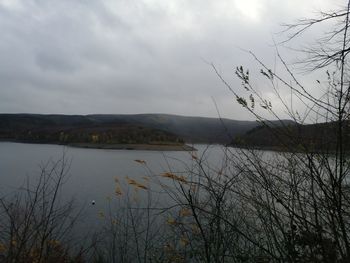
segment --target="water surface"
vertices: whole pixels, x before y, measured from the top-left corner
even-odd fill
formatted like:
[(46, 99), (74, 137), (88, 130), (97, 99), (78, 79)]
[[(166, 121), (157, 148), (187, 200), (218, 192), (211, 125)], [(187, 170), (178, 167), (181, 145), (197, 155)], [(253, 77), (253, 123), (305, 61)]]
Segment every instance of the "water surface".
[[(94, 222), (99, 212), (105, 208), (108, 198), (115, 198), (115, 177), (124, 182), (126, 176), (136, 180), (141, 180), (147, 173), (158, 174), (169, 171), (184, 171), (190, 167), (193, 160), (192, 153), (186, 152), (165, 152), (130, 150), (113, 150), (91, 149), (76, 148), (57, 145), (12, 143), (8, 142), (0, 142), (0, 194), (3, 196), (9, 193), (17, 191), (28, 179), (31, 183), (35, 184), (42, 167), (49, 162), (54, 162), (62, 158), (63, 154), (70, 163), (67, 182), (64, 185), (62, 195), (64, 199), (74, 198), (78, 207), (84, 207), (84, 211), (85, 219), (90, 222)], [(195, 154), (199, 156), (206, 151), (206, 158), (216, 165), (220, 165), (221, 158), (223, 155), (222, 147), (218, 146), (196, 145), (194, 147), (199, 150)], [(143, 165), (134, 160), (144, 160), (147, 164), (147, 168)], [(96, 204), (92, 206), (91, 201), (94, 200)]]

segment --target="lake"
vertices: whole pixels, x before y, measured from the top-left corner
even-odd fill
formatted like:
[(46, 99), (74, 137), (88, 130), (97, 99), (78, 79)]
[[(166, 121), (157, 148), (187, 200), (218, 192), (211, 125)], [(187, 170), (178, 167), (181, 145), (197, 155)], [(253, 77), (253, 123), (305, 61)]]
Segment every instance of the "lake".
[[(63, 154), (71, 163), (69, 170), (69, 179), (64, 185), (62, 195), (64, 199), (74, 198), (79, 207), (84, 207), (84, 219), (91, 224), (96, 224), (99, 211), (105, 209), (108, 198), (115, 198), (115, 177), (124, 182), (126, 176), (136, 180), (141, 180), (147, 173), (158, 174), (170, 171), (184, 171), (190, 167), (193, 160), (191, 153), (174, 151), (172, 152), (142, 151), (134, 150), (112, 150), (90, 149), (67, 147), (59, 145), (14, 143), (6, 142), (0, 142), (0, 173), (1, 175), (0, 192), (2, 196), (12, 192), (17, 191), (19, 187), (23, 186), (28, 178), (31, 183), (35, 183), (40, 173), (41, 166), (51, 161), (56, 161), (62, 158)], [(198, 150), (197, 155), (200, 156), (205, 152), (205, 158), (213, 164), (219, 166), (224, 153), (221, 146), (193, 145)], [(134, 160), (144, 160), (147, 164), (148, 169)], [(91, 204), (92, 200), (96, 201), (95, 206)]]

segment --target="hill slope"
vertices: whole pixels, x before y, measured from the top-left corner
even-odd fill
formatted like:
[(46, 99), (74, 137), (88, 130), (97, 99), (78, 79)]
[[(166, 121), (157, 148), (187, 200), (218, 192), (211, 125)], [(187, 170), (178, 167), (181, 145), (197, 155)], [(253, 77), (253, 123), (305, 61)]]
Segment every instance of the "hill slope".
[[(128, 140), (135, 141), (136, 137), (144, 137), (146, 142), (152, 140), (149, 138), (153, 134), (159, 134), (157, 138), (167, 140), (179, 142), (184, 141), (188, 143), (206, 143), (229, 144), (236, 136), (244, 134), (259, 124), (255, 121), (241, 121), (226, 119), (198, 117), (191, 117), (163, 114), (146, 114), (124, 115), (54, 115), (29, 114), (0, 114), (0, 140), (31, 137), (27, 133), (36, 134), (39, 136), (38, 140), (57, 140), (58, 134), (62, 132), (71, 134), (71, 139), (84, 137), (98, 131), (99, 134), (108, 133), (113, 133), (116, 139), (117, 134), (130, 134), (134, 137)], [(149, 135), (140, 134), (143, 132)]]
[(232, 138), (238, 135), (243, 134), (254, 127), (255, 127), (259, 124), (254, 121), (239, 121), (235, 120), (214, 118), (198, 117), (192, 117), (163, 114), (137, 114), (135, 115), (87, 115), (88, 118), (97, 122), (104, 123), (126, 122), (132, 124), (136, 124), (169, 132), (175, 134), (180, 137), (185, 141), (189, 143), (213, 143), (226, 144), (232, 141)]
[[(264, 126), (259, 126), (254, 128), (243, 135), (238, 136), (232, 141), (235, 146), (255, 147), (269, 149), (274, 149), (290, 151), (291, 150), (306, 149), (310, 151), (333, 151), (336, 147), (338, 128), (335, 122), (325, 123), (303, 125), (299, 125), (291, 124), (284, 127), (274, 127), (272, 128)], [(350, 129), (349, 125), (346, 125), (343, 130), (345, 137), (343, 141), (343, 148), (349, 150), (350, 148)]]
[(152, 144), (183, 145), (183, 140), (171, 133), (157, 129), (150, 128), (138, 125), (134, 125), (124, 122), (100, 123), (83, 116), (49, 115), (15, 114), (0, 114), (0, 140), (40, 143), (77, 144), (83, 144), (87, 147), (90, 145), (133, 144)]

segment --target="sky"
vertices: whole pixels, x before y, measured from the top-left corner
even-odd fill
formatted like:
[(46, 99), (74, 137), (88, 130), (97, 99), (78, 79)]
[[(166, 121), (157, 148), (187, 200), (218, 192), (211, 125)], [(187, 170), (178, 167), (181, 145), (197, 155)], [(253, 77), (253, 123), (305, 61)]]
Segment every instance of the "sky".
[[(85, 114), (114, 114), (163, 113), (194, 116), (223, 117), (241, 120), (253, 117), (237, 103), (233, 95), (222, 83), (210, 64), (213, 63), (220, 73), (236, 92), (242, 92), (241, 82), (235, 75), (235, 67), (241, 65), (252, 70), (251, 77), (262, 94), (273, 101), (274, 97), (272, 91), (255, 77), (258, 72), (257, 64), (245, 50), (251, 50), (268, 65), (276, 65), (276, 59), (274, 43), (286, 36), (277, 33), (283, 30), (282, 23), (291, 23), (300, 18), (313, 16), (318, 11), (331, 9), (344, 2), (337, 0), (149, 0), (0, 0), (0, 113)], [(313, 37), (311, 33), (298, 41), (302, 43)], [(293, 59), (293, 55), (286, 53), (286, 59)]]

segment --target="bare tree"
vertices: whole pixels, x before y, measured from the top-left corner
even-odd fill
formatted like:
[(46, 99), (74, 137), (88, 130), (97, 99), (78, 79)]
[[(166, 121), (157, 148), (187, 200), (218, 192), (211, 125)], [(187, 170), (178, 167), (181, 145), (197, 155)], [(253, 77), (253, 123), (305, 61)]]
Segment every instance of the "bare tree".
[[(349, 124), (350, 85), (348, 70), (350, 1), (346, 1), (345, 7), (331, 12), (324, 12), (314, 19), (302, 19), (291, 25), (286, 25), (287, 40), (294, 39), (316, 25), (326, 23), (333, 25), (333, 29), (319, 39), (316, 44), (303, 50), (306, 57), (301, 64), (305, 70), (325, 70), (325, 80), (315, 80), (315, 87), (303, 84), (276, 49), (280, 67), (284, 70), (284, 74), (278, 73), (252, 53), (260, 69), (261, 76), (266, 78), (279, 103), (294, 122), (284, 122), (275, 108), (275, 103), (268, 100), (251, 81), (253, 77), (250, 72), (242, 66), (237, 67), (235, 74), (242, 82), (243, 89), (232, 88), (212, 65), (218, 76), (231, 92), (237, 102), (261, 122), (264, 138), (280, 151), (266, 152), (255, 149), (247, 142), (240, 142), (239, 146), (245, 148), (222, 148), (222, 163), (215, 167), (207, 158), (207, 150), (200, 156), (190, 153), (190, 163), (184, 163), (184, 170), (174, 171), (170, 164), (167, 171), (157, 174), (150, 170), (145, 161), (137, 160), (147, 170), (147, 180), (126, 178), (125, 182), (130, 188), (116, 181), (116, 197), (112, 199), (107, 212), (100, 215), (106, 224), (101, 246), (96, 249), (96, 261), (103, 262), (336, 262), (350, 262), (350, 212), (349, 161), (348, 152), (350, 145), (347, 141), (350, 129)], [(44, 226), (41, 237), (41, 257), (45, 257), (47, 243), (56, 228), (49, 222), (44, 220), (40, 227)], [(302, 115), (295, 107), (297, 100), (306, 110)], [(143, 200), (135, 200), (135, 191), (141, 191)], [(8, 206), (3, 205), (5, 214), (13, 216)], [(270, 118), (263, 117), (258, 108), (269, 113)], [(166, 204), (157, 202), (164, 196), (170, 201)], [(270, 119), (279, 119), (279, 125), (275, 125)], [(322, 93), (315, 95), (314, 89), (322, 89)], [(9, 234), (8, 242), (12, 242), (11, 230)], [(119, 203), (115, 209), (113, 202)], [(284, 97), (286, 93), (290, 94), (289, 98)]]
[(78, 217), (80, 210), (73, 206), (73, 201), (65, 201), (61, 200), (61, 192), (62, 186), (66, 179), (69, 168), (69, 163), (64, 157), (56, 162), (50, 162), (41, 167), (41, 173), (36, 183), (30, 181), (17, 192), (8, 194), (0, 199), (0, 254), (2, 262), (66, 262), (70, 261), (79, 262), (83, 261), (84, 249), (79, 247), (73, 248), (77, 241), (72, 239), (72, 231)]
[[(349, 12), (350, 0), (345, 7), (335, 11), (321, 13), (317, 19), (302, 19), (292, 25), (287, 25), (288, 39), (297, 37), (316, 24), (333, 23), (334, 28), (313, 46), (305, 50), (307, 56), (303, 63), (306, 70), (325, 70), (325, 81), (315, 80), (316, 89), (324, 88), (324, 92), (319, 96), (314, 95), (313, 87), (303, 85), (277, 50), (277, 57), (286, 74), (279, 74), (252, 53), (261, 69), (260, 74), (267, 79), (277, 98), (294, 123), (283, 121), (271, 102), (259, 92), (259, 87), (252, 84), (250, 71), (241, 66), (237, 67), (236, 74), (242, 82), (243, 87), (241, 91), (230, 86), (213, 66), (220, 79), (233, 94), (237, 102), (260, 121), (268, 137), (272, 138), (280, 152), (264, 152), (250, 148), (250, 144), (239, 144), (246, 149), (230, 148), (224, 149), (224, 159), (221, 167), (214, 168), (210, 163), (205, 162), (204, 156), (192, 156), (193, 162), (186, 173), (170, 171), (161, 176), (173, 181), (174, 185), (170, 190), (168, 184), (163, 185), (169, 195), (173, 197), (174, 205), (172, 206), (174, 216), (169, 223), (183, 245), (179, 247), (174, 242), (167, 247), (175, 255), (179, 255), (177, 261), (210, 262), (348, 262), (350, 258), (349, 183), (349, 164), (348, 151), (350, 84), (348, 72), (349, 34)], [(258, 112), (258, 107), (269, 113), (270, 117), (280, 121), (278, 127)], [(301, 115), (295, 108), (296, 100), (306, 108), (305, 114)], [(280, 91), (284, 88), (292, 95), (287, 100)]]

